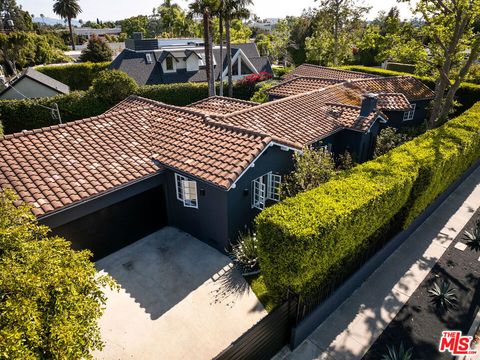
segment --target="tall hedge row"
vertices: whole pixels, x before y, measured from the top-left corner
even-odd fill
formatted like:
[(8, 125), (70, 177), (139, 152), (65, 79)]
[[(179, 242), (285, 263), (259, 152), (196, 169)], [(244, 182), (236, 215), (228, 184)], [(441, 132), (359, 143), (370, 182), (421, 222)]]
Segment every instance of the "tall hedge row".
[[(58, 121), (52, 118), (50, 110), (41, 107), (43, 106), (52, 107), (54, 103), (58, 103), (63, 122), (71, 121), (98, 115), (109, 109), (112, 105), (104, 100), (91, 89), (87, 91), (76, 92), (66, 95), (59, 95), (55, 97), (31, 100), (6, 100), (0, 101), (0, 121), (3, 125), (5, 135), (11, 133), (58, 124)], [(179, 83), (178, 84), (147, 86), (140, 87), (135, 91), (137, 95), (169, 104), (180, 106), (184, 106), (208, 97), (208, 87), (206, 83)], [(234, 97), (246, 100), (250, 98), (255, 91), (255, 84), (237, 84), (234, 88)]]
[[(477, 102), (480, 101), (480, 85), (469, 83), (462, 83), (456, 94), (457, 100), (461, 105), (457, 112), (459, 114), (472, 106)], [(419, 79), (433, 90), (435, 87), (435, 78), (418, 76), (408, 73), (395, 71), (358, 65), (353, 65), (351, 66), (343, 66), (342, 68), (349, 70), (382, 76), (413, 76)]]
[(58, 120), (53, 119), (51, 111), (43, 106), (52, 108), (54, 103), (58, 104), (63, 122), (67, 122), (98, 115), (108, 110), (109, 106), (89, 91), (87, 92), (73, 92), (67, 95), (60, 95), (53, 97), (36, 100), (29, 99), (21, 100), (4, 100), (0, 101), (0, 119), (6, 135), (24, 130), (29, 130), (58, 124)]
[(341, 283), (348, 277), (366, 254), (372, 254), (372, 249), (378, 249), (378, 243), (384, 236), (407, 226), (443, 191), (480, 157), (480, 102), (463, 114), (439, 128), (430, 131), (378, 158), (358, 166), (345, 174), (315, 189), (286, 200), (263, 211), (256, 219), (256, 229), (259, 241), (259, 253), (261, 268), (267, 288), (274, 296), (281, 297), (288, 288), (302, 294), (317, 292)]
[(101, 63), (85, 63), (61, 65), (40, 66), (35, 69), (69, 86), (71, 90), (87, 90), (92, 84), (98, 73), (106, 69), (110, 64), (110, 62), (105, 62)]

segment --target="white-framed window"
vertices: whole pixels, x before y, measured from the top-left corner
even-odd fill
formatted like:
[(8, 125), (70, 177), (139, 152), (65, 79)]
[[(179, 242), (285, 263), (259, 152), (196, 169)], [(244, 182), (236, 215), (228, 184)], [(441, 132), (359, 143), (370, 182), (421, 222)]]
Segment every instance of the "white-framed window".
[(263, 176), (252, 181), (252, 208), (256, 208), (262, 210), (265, 208), (266, 194), (266, 186), (264, 182), (263, 181)]
[(332, 144), (331, 143), (324, 145), (320, 146), (320, 150), (322, 150), (324, 152), (331, 152), (332, 148)]
[(411, 110), (404, 112), (403, 119), (403, 121), (410, 121), (414, 119), (415, 112), (416, 106), (416, 104), (411, 104)]
[(275, 201), (280, 201), (280, 195), (281, 177), (282, 176), (270, 173), (268, 175), (267, 197), (267, 199), (269, 199)]
[(198, 208), (198, 198), (197, 185), (196, 181), (191, 180), (179, 174), (175, 174), (176, 194), (178, 200), (182, 202), (185, 207)]
[(252, 208), (256, 208), (260, 210), (264, 209), (267, 200), (280, 201), (280, 194), (281, 176), (270, 172), (252, 181)]

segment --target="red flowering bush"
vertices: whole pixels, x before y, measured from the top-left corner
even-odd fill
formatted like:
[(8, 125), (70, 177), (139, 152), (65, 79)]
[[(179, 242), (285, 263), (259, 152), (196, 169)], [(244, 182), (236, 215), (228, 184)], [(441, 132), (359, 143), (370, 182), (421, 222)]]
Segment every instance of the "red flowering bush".
[(271, 74), (267, 72), (261, 72), (257, 74), (252, 74), (247, 76), (241, 80), (237, 82), (243, 85), (254, 84), (273, 78)]

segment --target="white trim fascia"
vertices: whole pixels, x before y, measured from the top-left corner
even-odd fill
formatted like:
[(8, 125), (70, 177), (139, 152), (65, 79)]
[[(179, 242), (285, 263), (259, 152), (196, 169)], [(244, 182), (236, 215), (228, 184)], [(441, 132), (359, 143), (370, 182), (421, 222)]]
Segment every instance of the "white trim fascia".
[(255, 162), (260, 158), (267, 149), (274, 146), (285, 147), (292, 151), (299, 153), (302, 153), (302, 151), (298, 149), (288, 146), (272, 141), (270, 143), (265, 146), (265, 147), (255, 158), (249, 165), (249, 166), (245, 168), (242, 172), (230, 186), (227, 190), (228, 191), (235, 188), (237, 183), (249, 169), (254, 167)]
[[(258, 74), (259, 73), (257, 69), (256, 69), (248, 58), (243, 52), (241, 49), (238, 49), (238, 50), (235, 54), (232, 59), (232, 67), (236, 60), (241, 56), (242, 60), (245, 60), (246, 65), (256, 74)], [(222, 74), (222, 78), (224, 78), (228, 76), (228, 64), (227, 67), (223, 72)]]

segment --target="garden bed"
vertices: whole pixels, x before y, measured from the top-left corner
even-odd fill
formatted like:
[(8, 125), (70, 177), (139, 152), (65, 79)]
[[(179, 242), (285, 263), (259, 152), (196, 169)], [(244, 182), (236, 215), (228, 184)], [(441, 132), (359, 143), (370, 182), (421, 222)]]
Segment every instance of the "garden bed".
[[(474, 226), (480, 219), (480, 212), (478, 209), (469, 221), (434, 267), (429, 274), (416, 290), (401, 310), (373, 345), (362, 360), (380, 360), (387, 351), (387, 346), (394, 346), (398, 349), (402, 342), (405, 348), (412, 348), (413, 352), (411, 359), (424, 360), (451, 359), (452, 355), (448, 352), (439, 354), (438, 349), (442, 331), (449, 330), (460, 330), (466, 335), (476, 315), (480, 302), (480, 252), (475, 252), (468, 247), (463, 251), (454, 247), (458, 243), (466, 243), (465, 236), (465, 230), (471, 231)], [(436, 282), (440, 285), (443, 280), (447, 280), (455, 290), (457, 300), (455, 307), (447, 311), (440, 310), (433, 303), (429, 291)]]

